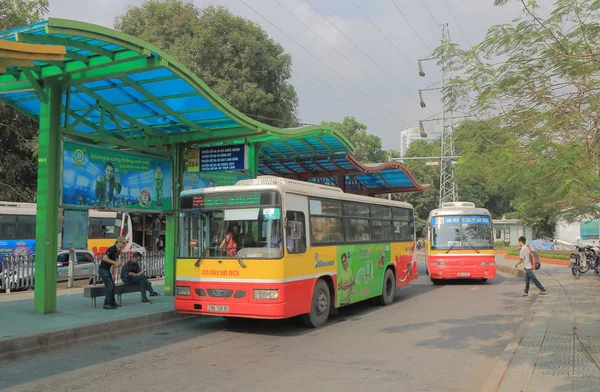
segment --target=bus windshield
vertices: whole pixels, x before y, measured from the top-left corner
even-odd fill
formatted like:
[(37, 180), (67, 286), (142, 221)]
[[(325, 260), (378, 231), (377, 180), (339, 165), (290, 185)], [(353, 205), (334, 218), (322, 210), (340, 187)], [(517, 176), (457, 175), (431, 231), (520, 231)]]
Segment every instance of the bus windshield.
[(471, 215), (467, 216), (445, 216), (433, 217), (431, 221), (431, 249), (445, 250), (454, 249), (492, 249), (493, 245), (492, 226), (490, 217), (482, 215)]
[[(204, 257), (213, 258), (255, 258), (270, 259), (283, 257), (283, 236), (282, 213), (279, 195), (272, 192), (262, 192), (252, 196), (238, 194), (220, 195), (204, 195), (200, 200), (197, 195), (193, 201), (195, 209), (183, 213), (182, 228), (183, 239), (181, 252), (183, 257), (199, 257), (203, 247)], [(186, 203), (181, 202), (190, 208), (192, 200)]]

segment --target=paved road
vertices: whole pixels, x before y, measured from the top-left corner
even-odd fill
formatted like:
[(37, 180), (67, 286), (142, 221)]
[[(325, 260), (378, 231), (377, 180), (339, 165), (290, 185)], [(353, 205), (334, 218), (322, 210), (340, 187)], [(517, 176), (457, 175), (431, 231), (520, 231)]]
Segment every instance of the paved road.
[(358, 304), (342, 310), (325, 328), (307, 331), (293, 320), (272, 322), (254, 321), (241, 328), (231, 326), (220, 318), (196, 318), (113, 341), (103, 341), (94, 345), (74, 347), (32, 357), (18, 362), (0, 365), (0, 389), (32, 391), (39, 390), (81, 391), (120, 390), (228, 391), (445, 391), (477, 391), (481, 389), (498, 358), (513, 335), (531, 303), (518, 297), (523, 285), (521, 279), (500, 277), (486, 284), (472, 283), (458, 283), (445, 286), (433, 286), (421, 270), (421, 278), (409, 287), (398, 291), (395, 304), (388, 307), (375, 307), (368, 304)]

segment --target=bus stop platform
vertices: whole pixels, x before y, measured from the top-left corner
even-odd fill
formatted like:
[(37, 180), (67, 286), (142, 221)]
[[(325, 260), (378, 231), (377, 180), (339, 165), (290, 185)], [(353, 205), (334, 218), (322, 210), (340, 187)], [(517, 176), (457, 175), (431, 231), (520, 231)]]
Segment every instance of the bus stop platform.
[[(150, 297), (152, 304), (142, 304), (140, 292), (124, 294), (122, 298), (122, 306), (115, 310), (104, 310), (102, 307), (103, 297), (98, 298), (99, 307), (93, 308), (90, 298), (83, 298), (83, 288), (58, 290), (57, 301), (57, 313), (47, 314), (34, 313), (33, 291), (0, 294), (0, 362), (47, 349), (63, 347), (70, 344), (108, 338), (112, 335), (117, 335), (127, 330), (150, 327), (157, 324), (178, 320), (185, 317), (174, 312), (173, 297), (167, 296)], [(164, 284), (163, 280), (153, 280), (153, 288), (162, 295)]]
[[(537, 295), (538, 289), (531, 284), (528, 297), (521, 297), (522, 291), (515, 292), (515, 305), (532, 303), (530, 310), (521, 324), (514, 339), (509, 343), (482, 390), (486, 392), (541, 391), (597, 391), (600, 379), (600, 277), (589, 271), (578, 280), (573, 275), (569, 267), (557, 265), (542, 264), (542, 269), (535, 272), (537, 277), (549, 294), (543, 296)], [(496, 259), (498, 272), (524, 277), (523, 269), (514, 269), (516, 261), (497, 254)]]

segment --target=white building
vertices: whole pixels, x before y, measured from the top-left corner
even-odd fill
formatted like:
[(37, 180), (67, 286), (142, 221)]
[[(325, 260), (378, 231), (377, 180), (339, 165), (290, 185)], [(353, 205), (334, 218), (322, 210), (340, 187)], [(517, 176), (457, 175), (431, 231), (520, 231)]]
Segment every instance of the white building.
[(555, 234), (557, 242), (565, 244), (600, 245), (600, 221), (586, 218), (581, 219), (570, 223), (566, 221), (562, 220), (557, 221), (555, 225)]
[(400, 157), (404, 157), (412, 141), (421, 139), (419, 129), (417, 128), (410, 128), (405, 130), (400, 133)]

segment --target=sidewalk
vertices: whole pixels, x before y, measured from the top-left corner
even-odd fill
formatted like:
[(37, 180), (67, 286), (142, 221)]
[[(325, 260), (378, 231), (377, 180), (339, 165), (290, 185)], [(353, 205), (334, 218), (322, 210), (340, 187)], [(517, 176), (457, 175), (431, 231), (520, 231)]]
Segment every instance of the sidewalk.
[[(536, 296), (538, 290), (532, 285), (529, 297), (520, 297), (520, 292), (515, 292), (515, 306), (521, 301), (534, 301), (531, 309), (520, 327), (514, 340), (508, 345), (482, 391), (488, 392), (541, 391), (596, 391), (600, 390), (600, 314), (600, 277), (589, 271), (578, 280), (573, 276), (569, 267), (543, 264), (542, 270), (536, 271), (536, 275), (549, 293), (545, 296)], [(497, 255), (496, 260), (499, 272), (523, 275), (522, 270), (514, 269), (515, 261), (507, 259), (502, 255)]]
[[(0, 360), (10, 359), (23, 354), (35, 352), (52, 346), (54, 347), (88, 339), (95, 339), (127, 329), (132, 329), (177, 319), (183, 317), (174, 312), (173, 297), (167, 296), (151, 297), (152, 304), (142, 304), (140, 293), (123, 294), (122, 306), (116, 310), (102, 310), (103, 298), (99, 298), (97, 308), (92, 307), (91, 300), (83, 297), (83, 288), (57, 290), (57, 312), (50, 314), (37, 314), (33, 312), (33, 292), (22, 292), (0, 295)], [(153, 281), (153, 286), (158, 293), (163, 293), (164, 280)]]

